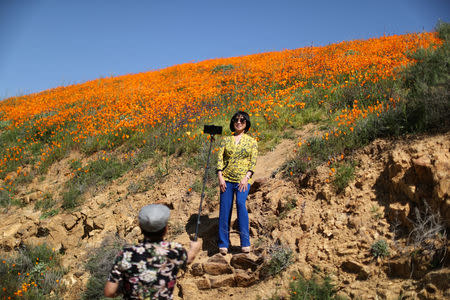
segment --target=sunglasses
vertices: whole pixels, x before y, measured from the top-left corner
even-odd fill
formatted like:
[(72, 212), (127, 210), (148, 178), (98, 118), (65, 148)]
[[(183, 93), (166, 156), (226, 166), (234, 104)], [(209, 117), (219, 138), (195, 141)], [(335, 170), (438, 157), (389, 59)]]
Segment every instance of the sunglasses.
[(242, 123), (240, 124), (246, 123), (246, 119), (244, 118), (236, 118), (234, 121), (234, 123)]

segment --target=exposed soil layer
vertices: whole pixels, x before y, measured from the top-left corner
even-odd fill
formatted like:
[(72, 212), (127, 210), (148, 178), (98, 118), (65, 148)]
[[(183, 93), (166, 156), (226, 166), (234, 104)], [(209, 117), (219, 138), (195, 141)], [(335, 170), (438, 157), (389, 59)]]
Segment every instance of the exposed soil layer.
[[(337, 194), (330, 177), (330, 168), (325, 165), (301, 178), (284, 178), (278, 169), (295, 150), (295, 141), (284, 140), (274, 150), (259, 157), (255, 182), (248, 199), (250, 230), (253, 252), (249, 255), (239, 254), (239, 237), (233, 216), (232, 247), (228, 256), (217, 255), (218, 200), (207, 199), (201, 221), (199, 236), (203, 243), (203, 251), (187, 271), (180, 274), (175, 299), (246, 299), (267, 298), (275, 294), (286, 295), (290, 281), (297, 273), (307, 278), (329, 276), (341, 294), (353, 299), (396, 299), (400, 294), (406, 299), (441, 299), (450, 297), (450, 249), (446, 235), (426, 235), (426, 229), (432, 229), (439, 224), (446, 228), (450, 226), (450, 134), (416, 137), (393, 141), (378, 140), (366, 147), (357, 151), (349, 158), (357, 162), (355, 178), (343, 192)], [(52, 166), (44, 181), (35, 180), (28, 186), (22, 187), (21, 196), (28, 204), (25, 208), (12, 208), (2, 215), (0, 243), (2, 251), (11, 252), (22, 243), (47, 243), (58, 249), (64, 249), (63, 263), (69, 271), (62, 282), (67, 286), (66, 299), (78, 299), (89, 278), (83, 264), (91, 248), (98, 247), (107, 236), (117, 235), (134, 244), (140, 236), (136, 218), (139, 208), (150, 203), (164, 203), (172, 209), (170, 238), (187, 246), (194, 229), (201, 195), (189, 189), (202, 175), (189, 169), (174, 167), (161, 183), (144, 192), (135, 191), (129, 187), (155, 174), (151, 161), (107, 185), (90, 190), (83, 205), (79, 210), (41, 219), (41, 212), (33, 209), (34, 203), (46, 193), (60, 195), (63, 184), (68, 178), (70, 160), (81, 156), (73, 152), (70, 157)], [(288, 247), (292, 250), (294, 262), (275, 277), (268, 276), (266, 266), (272, 252), (280, 247)], [(378, 240), (385, 240), (389, 247), (389, 256), (375, 258), (370, 247)], [(181, 161), (172, 160), (171, 166), (182, 166)], [(306, 135), (311, 134), (311, 127), (300, 133)]]

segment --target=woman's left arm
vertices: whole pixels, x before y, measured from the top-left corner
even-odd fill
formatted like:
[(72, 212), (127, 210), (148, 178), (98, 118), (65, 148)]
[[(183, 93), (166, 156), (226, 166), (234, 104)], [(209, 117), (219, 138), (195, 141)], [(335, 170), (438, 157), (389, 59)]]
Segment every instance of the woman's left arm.
[(250, 159), (247, 173), (249, 172), (252, 174), (249, 176), (253, 175), (255, 166), (256, 166), (257, 154), (258, 156), (257, 142), (254, 138), (253, 140), (253, 143), (251, 144), (250, 155)]
[(254, 168), (256, 164), (256, 160), (258, 152), (257, 148), (257, 144), (256, 140), (252, 140), (254, 141), (249, 145), (250, 147), (250, 156), (247, 171), (245, 177), (241, 179), (240, 184), (239, 182), (238, 190), (242, 192), (242, 191), (246, 191), (248, 188), (248, 182), (253, 174), (254, 172)]

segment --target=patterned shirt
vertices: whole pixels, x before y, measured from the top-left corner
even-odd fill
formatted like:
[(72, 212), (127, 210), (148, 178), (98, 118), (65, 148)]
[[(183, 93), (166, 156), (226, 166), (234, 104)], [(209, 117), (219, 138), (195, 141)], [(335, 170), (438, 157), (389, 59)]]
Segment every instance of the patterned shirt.
[(123, 299), (172, 299), (177, 274), (180, 268), (185, 268), (187, 264), (187, 252), (180, 244), (166, 241), (154, 242), (144, 239), (144, 241), (134, 246), (125, 246), (118, 254), (115, 259), (114, 264), (107, 280), (116, 283), (123, 282)]
[[(236, 144), (234, 136), (228, 136), (223, 138), (218, 154), (218, 161), (217, 170), (221, 170), (225, 180), (231, 182), (239, 183), (249, 170), (253, 173), (258, 152), (257, 147), (257, 143), (255, 139), (246, 134), (243, 134), (238, 144)], [(254, 182), (250, 178), (249, 183), (251, 184)]]

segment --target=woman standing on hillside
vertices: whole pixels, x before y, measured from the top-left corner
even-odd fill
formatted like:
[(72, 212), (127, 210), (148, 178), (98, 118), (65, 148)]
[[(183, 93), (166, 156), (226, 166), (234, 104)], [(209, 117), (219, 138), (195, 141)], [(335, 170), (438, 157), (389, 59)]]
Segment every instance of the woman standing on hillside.
[(232, 116), (229, 126), (234, 135), (224, 137), (218, 153), (218, 161), (217, 170), (220, 188), (220, 204), (219, 225), (218, 244), (220, 253), (224, 255), (228, 253), (231, 217), (232, 213), (234, 195), (236, 195), (236, 202), (240, 235), (240, 239), (242, 252), (246, 253), (250, 252), (249, 223), (246, 201), (252, 181), (257, 155), (257, 143), (255, 139), (246, 134), (251, 126), (250, 117), (246, 112), (239, 111)]

